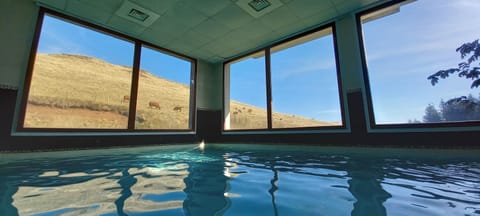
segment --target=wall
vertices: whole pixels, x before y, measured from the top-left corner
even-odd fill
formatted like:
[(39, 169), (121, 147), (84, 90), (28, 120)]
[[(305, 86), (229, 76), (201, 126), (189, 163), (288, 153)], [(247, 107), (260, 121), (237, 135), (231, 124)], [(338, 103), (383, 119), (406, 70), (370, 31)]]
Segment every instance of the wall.
[(25, 151), (43, 149), (62, 149), (83, 148), (115, 146), (133, 146), (154, 144), (175, 143), (189, 143), (200, 142), (198, 137), (195, 133), (176, 135), (178, 134), (167, 134), (163, 135), (155, 134), (116, 134), (100, 133), (87, 135), (75, 133), (63, 134), (16, 133), (12, 129), (12, 125), (15, 121), (15, 109), (21, 90), (27, 67), (36, 21), (38, 8), (33, 0), (2, 0), (0, 3), (0, 8), (5, 9), (0, 15), (0, 27), (3, 31), (0, 35), (0, 73), (0, 151)]
[[(371, 128), (369, 121), (369, 114), (366, 108), (366, 100), (361, 53), (357, 32), (356, 19), (355, 15), (352, 13), (336, 19), (336, 26), (338, 50), (338, 54), (340, 66), (343, 99), (346, 113), (346, 130), (328, 131), (309, 131), (281, 132), (277, 131), (273, 132), (237, 132), (225, 131), (215, 134), (214, 133), (206, 140), (210, 142), (247, 143), (265, 143), (270, 144), (281, 143), (292, 144), (299, 143), (319, 145), (371, 146), (381, 147), (390, 146), (398, 147), (459, 148), (480, 148), (480, 143), (476, 139), (480, 134), (480, 128), (453, 128), (417, 129), (413, 128), (380, 130)], [(210, 113), (210, 119), (223, 119), (222, 113), (220, 111)], [(211, 73), (217, 75), (222, 72), (222, 68), (212, 68), (218, 72)], [(216, 96), (217, 103), (214, 104), (222, 103), (221, 99)], [(219, 92), (218, 86), (215, 85)]]
[(0, 58), (0, 88), (17, 89), (24, 76), (28, 61), (28, 57), (30, 52), (31, 42), (34, 32), (32, 31), (35, 27), (37, 13), (37, 9), (32, 0), (2, 0), (0, 3), (0, 8), (4, 9), (0, 15), (0, 25), (2, 30), (0, 36)]
[(199, 60), (197, 67), (197, 133), (203, 140), (210, 141), (220, 136), (220, 133), (222, 129), (222, 116), (221, 112), (222, 106), (222, 81), (223, 65), (219, 63), (213, 64)]
[(222, 110), (222, 79), (223, 65), (219, 63), (215, 64), (210, 63), (205, 61), (199, 60), (197, 63), (197, 105), (198, 109), (203, 110)]
[(15, 121), (15, 108), (18, 96), (22, 93), (16, 89), (21, 87), (28, 62), (28, 57), (37, 14), (37, 8), (32, 0), (2, 0), (0, 4), (0, 8), (10, 8), (0, 14), (0, 26), (2, 30), (0, 37), (1, 48), (0, 55), (0, 150), (26, 150), (39, 149), (82, 148), (108, 146), (140, 145), (170, 143), (188, 143), (197, 142), (203, 139), (209, 142), (253, 143), (303, 143), (319, 145), (376, 146), (447, 147), (480, 147), (480, 143), (474, 139), (480, 135), (479, 128), (468, 130), (444, 128), (443, 131), (421, 131), (417, 130), (379, 131), (371, 130), (367, 120), (369, 115), (365, 109), (365, 94), (363, 82), (362, 69), (354, 16), (348, 15), (342, 17), (336, 22), (338, 37), (342, 42), (338, 44), (344, 100), (346, 110), (347, 128), (341, 131), (327, 132), (309, 132), (243, 133), (222, 132), (222, 79), (223, 67), (222, 63), (214, 64), (198, 60), (197, 71), (197, 134), (183, 134), (179, 135), (171, 134), (109, 134), (105, 133), (91, 134), (24, 134), (12, 132), (12, 125)]

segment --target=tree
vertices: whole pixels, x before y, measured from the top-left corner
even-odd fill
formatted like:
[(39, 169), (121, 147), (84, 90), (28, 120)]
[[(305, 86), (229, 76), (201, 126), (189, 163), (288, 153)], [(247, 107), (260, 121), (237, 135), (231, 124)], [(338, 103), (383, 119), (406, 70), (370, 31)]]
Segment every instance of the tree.
[[(462, 96), (451, 99), (446, 102), (442, 100), (440, 103), (440, 111), (437, 111), (433, 105), (428, 105), (425, 111), (424, 120), (425, 123), (437, 122), (444, 121), (448, 122), (459, 121), (480, 120), (480, 98), (476, 99), (471, 95), (467, 96)], [(480, 46), (479, 39), (474, 41), (465, 43), (455, 50), (460, 53), (461, 59), (466, 61), (459, 63), (457, 68), (452, 68), (438, 71), (427, 78), (433, 86), (437, 84), (439, 80), (447, 78), (453, 74), (458, 74), (459, 77), (473, 80), (469, 88), (476, 88), (480, 86), (480, 63), (476, 66), (475, 62), (479, 60), (480, 56)], [(440, 121), (436, 121), (439, 119), (440, 117)]]
[(475, 98), (471, 95), (467, 96), (469, 97), (464, 96), (456, 98), (451, 99), (446, 102), (442, 100), (440, 104), (441, 113), (445, 121), (451, 122), (452, 121), (461, 121), (476, 120), (480, 120), (480, 100)]
[(435, 123), (440, 122), (442, 121), (442, 117), (440, 113), (437, 110), (432, 104), (430, 104), (426, 107), (425, 112), (425, 114), (423, 118), (423, 122), (428, 123)]
[(411, 120), (413, 119), (409, 119), (408, 122), (410, 124), (417, 124), (422, 123), (422, 122), (416, 119)]
[(431, 84), (434, 85), (438, 83), (440, 79), (444, 79), (448, 77), (452, 74), (458, 73), (458, 76), (464, 78), (473, 80), (472, 84), (471, 84), (470, 88), (476, 88), (480, 86), (480, 62), (476, 67), (474, 62), (478, 60), (480, 56), (480, 48), (479, 39), (469, 43), (465, 43), (456, 49), (456, 52), (459, 52), (462, 60), (466, 59), (466, 61), (459, 63), (457, 68), (452, 68), (445, 70), (441, 70), (429, 76), (427, 79), (430, 80)]

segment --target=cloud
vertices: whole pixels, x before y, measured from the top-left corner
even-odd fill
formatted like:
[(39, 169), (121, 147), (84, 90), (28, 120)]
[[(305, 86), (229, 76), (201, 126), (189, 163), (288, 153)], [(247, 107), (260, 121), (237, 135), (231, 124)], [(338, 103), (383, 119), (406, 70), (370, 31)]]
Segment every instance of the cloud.
[(81, 45), (85, 40), (87, 30), (80, 27), (76, 27), (71, 26), (72, 24), (62, 22), (55, 20), (46, 19), (42, 29), (38, 51), (42, 53), (59, 53), (82, 54), (86, 54), (87, 52), (86, 47)]
[(323, 60), (311, 58), (309, 59), (297, 59), (297, 61), (292, 61), (292, 64), (284, 65), (276, 72), (279, 76), (278, 77), (282, 79), (286, 79), (295, 76), (326, 70), (330, 70), (335, 69), (335, 60), (331, 59), (330, 61), (326, 60)]
[(463, 8), (468, 8), (472, 10), (476, 11), (480, 9), (480, 1), (476, 0), (456, 0), (454, 1), (448, 1), (448, 3), (454, 5), (452, 6), (457, 6)]
[(478, 11), (480, 8), (480, 1), (466, 0), (458, 0), (454, 1), (442, 1), (442, 3), (437, 3), (437, 1), (423, 1), (417, 2), (415, 8), (405, 8), (399, 15), (402, 17), (388, 17), (378, 20), (378, 22), (366, 25), (364, 29), (365, 33), (365, 43), (367, 50), (367, 57), (369, 62), (380, 61), (390, 58), (396, 58), (410, 56), (433, 55), (438, 55), (438, 53), (453, 52), (454, 54), (456, 48), (465, 42), (469, 42), (478, 38), (478, 29), (480, 29), (480, 22), (478, 22)]
[(39, 52), (48, 53), (72, 53), (77, 54), (86, 53), (81, 45), (70, 38), (66, 38), (62, 33), (60, 33), (49, 31), (43, 31), (42, 33), (42, 37), (39, 46)]

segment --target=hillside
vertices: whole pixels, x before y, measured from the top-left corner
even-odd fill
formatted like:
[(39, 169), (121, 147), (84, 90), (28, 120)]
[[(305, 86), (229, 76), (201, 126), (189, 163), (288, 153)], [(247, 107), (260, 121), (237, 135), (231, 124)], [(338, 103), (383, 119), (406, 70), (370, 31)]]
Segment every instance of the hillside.
[[(127, 128), (129, 99), (132, 73), (130, 67), (115, 65), (92, 57), (64, 54), (37, 54), (27, 108), (27, 113), (25, 121), (25, 127), (69, 128)], [(136, 128), (165, 129), (189, 129), (189, 98), (190, 90), (188, 86), (158, 77), (146, 71), (141, 70), (137, 108)], [(266, 113), (264, 109), (233, 101), (231, 109), (234, 114), (231, 119), (232, 128), (243, 128), (258, 124), (266, 119)], [(274, 113), (278, 127), (287, 126), (333, 125), (331, 123), (321, 122), (286, 114)]]

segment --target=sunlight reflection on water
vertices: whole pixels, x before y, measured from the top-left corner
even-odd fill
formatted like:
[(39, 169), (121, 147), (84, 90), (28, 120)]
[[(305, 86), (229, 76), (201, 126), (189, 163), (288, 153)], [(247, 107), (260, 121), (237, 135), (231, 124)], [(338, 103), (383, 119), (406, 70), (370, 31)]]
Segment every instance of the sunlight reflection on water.
[(49, 153), (3, 154), (0, 160), (0, 215), (157, 215), (339, 215), (480, 215), (480, 160), (475, 151), (458, 151), (454, 152), (433, 150), (425, 156), (418, 155), (418, 151), (405, 151), (401, 154), (394, 150), (381, 150), (382, 154), (374, 153), (358, 153), (356, 149), (336, 149), (304, 147), (269, 147), (253, 145), (207, 145), (201, 150), (196, 145), (178, 146)]

